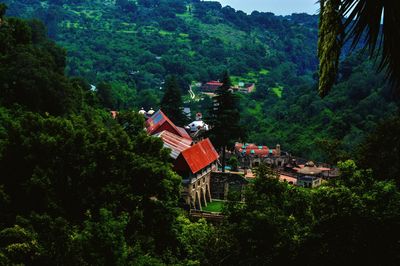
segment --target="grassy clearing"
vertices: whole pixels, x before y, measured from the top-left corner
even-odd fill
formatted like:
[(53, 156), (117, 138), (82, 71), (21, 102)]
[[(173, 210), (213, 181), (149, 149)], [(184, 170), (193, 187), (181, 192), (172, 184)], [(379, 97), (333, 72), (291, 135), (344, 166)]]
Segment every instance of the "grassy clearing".
[(265, 69), (261, 69), (259, 72), (255, 72), (253, 71), (249, 72), (242, 76), (231, 76), (231, 80), (233, 84), (234, 85), (238, 85), (239, 82), (250, 83), (257, 83), (260, 76), (264, 75), (264, 76), (269, 74), (269, 70)]
[(214, 201), (209, 203), (206, 205), (208, 206), (203, 208), (203, 211), (216, 212), (221, 212), (222, 210), (224, 205), (224, 201), (222, 201), (212, 200)]
[(275, 93), (275, 95), (279, 98), (281, 98), (283, 93), (283, 86), (278, 86), (270, 89)]

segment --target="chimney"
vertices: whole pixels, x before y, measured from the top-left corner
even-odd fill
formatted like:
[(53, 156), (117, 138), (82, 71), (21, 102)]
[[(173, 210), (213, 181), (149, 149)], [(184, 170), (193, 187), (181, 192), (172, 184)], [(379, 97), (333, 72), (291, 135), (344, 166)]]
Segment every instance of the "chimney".
[(279, 156), (277, 157), (281, 156), (281, 148), (280, 144), (277, 144), (276, 147), (276, 156)]

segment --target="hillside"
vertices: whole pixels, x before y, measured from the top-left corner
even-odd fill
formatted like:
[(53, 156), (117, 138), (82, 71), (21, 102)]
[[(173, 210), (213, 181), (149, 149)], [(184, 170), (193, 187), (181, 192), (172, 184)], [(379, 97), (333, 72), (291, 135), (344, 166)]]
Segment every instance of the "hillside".
[[(162, 95), (162, 89), (166, 75), (178, 75), (182, 90), (186, 92), (189, 84), (217, 79), (225, 69), (229, 70), (234, 81), (256, 82), (257, 90), (252, 96), (242, 96), (242, 118), (248, 132), (248, 141), (271, 145), (281, 143), (284, 149), (298, 155), (318, 159), (326, 159), (322, 142), (336, 143), (340, 150), (351, 151), (361, 142), (366, 132), (370, 131), (378, 121), (394, 113), (397, 109), (391, 98), (383, 76), (376, 76), (374, 66), (363, 57), (356, 54), (346, 62), (345, 68), (334, 93), (322, 101), (315, 90), (317, 62), (316, 53), (318, 17), (304, 14), (295, 14), (284, 17), (268, 13), (253, 12), (250, 16), (229, 7), (223, 7), (217, 2), (183, 1), (179, 0), (97, 1), (68, 0), (64, 1), (26, 1), (6, 0), (9, 7), (8, 14), (28, 18), (39, 18), (46, 23), (50, 36), (68, 50), (67, 74), (71, 76), (82, 76), (94, 85), (102, 81), (111, 83), (114, 91), (114, 109), (156, 108)], [(206, 112), (208, 103), (191, 102), (188, 96), (185, 103), (195, 111)], [(344, 96), (351, 96), (344, 105)], [(343, 121), (356, 121), (355, 124)]]

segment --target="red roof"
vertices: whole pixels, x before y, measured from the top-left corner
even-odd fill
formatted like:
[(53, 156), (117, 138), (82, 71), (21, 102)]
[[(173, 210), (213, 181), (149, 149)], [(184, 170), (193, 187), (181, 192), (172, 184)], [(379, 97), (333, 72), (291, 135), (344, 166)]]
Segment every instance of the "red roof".
[(222, 86), (224, 84), (218, 81), (211, 81), (206, 83), (208, 85), (218, 86)]
[(276, 154), (276, 150), (272, 149), (273, 150), (270, 149), (266, 146), (259, 146), (255, 144), (248, 144), (236, 143), (235, 146), (236, 151), (242, 154), (251, 155), (266, 156), (271, 154), (274, 155)]
[(161, 132), (165, 130), (166, 130), (181, 137), (185, 138), (191, 141), (192, 140), (190, 136), (186, 131), (185, 129), (178, 127), (160, 110), (159, 110), (152, 116), (146, 121), (146, 125), (147, 131), (150, 135), (153, 135)]
[(185, 160), (191, 171), (194, 174), (198, 172), (206, 167), (218, 159), (218, 154), (209, 139), (206, 139), (192, 146), (188, 149), (184, 150), (179, 157), (183, 158)]
[(185, 138), (183, 138), (170, 132), (165, 130), (160, 133), (155, 134), (154, 136), (161, 138), (164, 144), (164, 147), (167, 148), (171, 149), (171, 154), (170, 154), (172, 158), (177, 159), (177, 158), (181, 152), (191, 147), (192, 142), (189, 140)]

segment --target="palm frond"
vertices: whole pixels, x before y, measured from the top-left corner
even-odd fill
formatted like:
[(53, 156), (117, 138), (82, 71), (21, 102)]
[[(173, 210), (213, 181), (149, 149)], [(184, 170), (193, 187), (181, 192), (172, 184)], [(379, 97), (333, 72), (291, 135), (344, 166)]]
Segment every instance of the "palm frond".
[(321, 97), (324, 97), (331, 89), (335, 82), (338, 71), (339, 63), (339, 59), (343, 42), (343, 31), (342, 18), (339, 10), (340, 6), (340, 0), (320, 0), (320, 16), (319, 31), (318, 54), (320, 60), (319, 77), (319, 93)]
[[(343, 19), (345, 23), (338, 22), (341, 28), (337, 33), (336, 37), (341, 38), (344, 36), (345, 41), (351, 41), (353, 50), (361, 42), (365, 42), (364, 49), (367, 49), (372, 58), (380, 59), (378, 71), (385, 70), (388, 78), (391, 82), (395, 91), (400, 95), (400, 51), (399, 47), (400, 43), (400, 1), (392, 0), (341, 0), (339, 4), (339, 10), (337, 15)], [(329, 58), (323, 53), (319, 53), (320, 63), (320, 85), (319, 90), (321, 97), (327, 94), (333, 85), (332, 76), (337, 74), (336, 59), (337, 52), (335, 46), (335, 50), (330, 52), (336, 56)], [(329, 19), (334, 24), (333, 18), (327, 18), (332, 15), (326, 13), (326, 8), (334, 4), (336, 7), (337, 1), (329, 0), (321, 0), (321, 19), (320, 30), (323, 29), (323, 23), (327, 23)], [(327, 32), (320, 32), (320, 41), (324, 45), (334, 40), (325, 40)], [(321, 70), (328, 71), (328, 64), (334, 65), (329, 69), (333, 73), (321, 75)], [(326, 61), (331, 59), (331, 62)]]
[(347, 40), (352, 40), (352, 47), (354, 48), (358, 42), (362, 41), (365, 35), (365, 44), (364, 48), (368, 50), (371, 57), (379, 57), (380, 59), (378, 71), (385, 69), (388, 77), (392, 84), (394, 89), (399, 93), (400, 75), (400, 53), (398, 45), (400, 44), (400, 21), (399, 17), (400, 11), (400, 2), (391, 0), (372, 1), (370, 0), (344, 0), (342, 4), (341, 12), (349, 15), (344, 25), (346, 29)]

